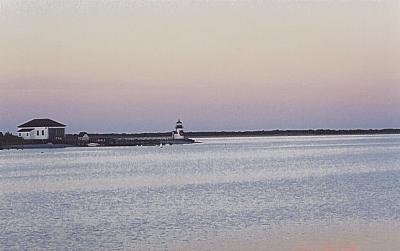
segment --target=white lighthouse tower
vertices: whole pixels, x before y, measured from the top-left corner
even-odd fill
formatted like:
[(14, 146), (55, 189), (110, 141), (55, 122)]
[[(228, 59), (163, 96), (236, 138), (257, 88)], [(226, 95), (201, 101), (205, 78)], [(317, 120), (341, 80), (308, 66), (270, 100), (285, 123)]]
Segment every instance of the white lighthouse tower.
[(183, 128), (182, 121), (180, 120), (179, 119), (176, 123), (175, 131), (172, 132), (172, 138), (175, 140), (185, 139)]

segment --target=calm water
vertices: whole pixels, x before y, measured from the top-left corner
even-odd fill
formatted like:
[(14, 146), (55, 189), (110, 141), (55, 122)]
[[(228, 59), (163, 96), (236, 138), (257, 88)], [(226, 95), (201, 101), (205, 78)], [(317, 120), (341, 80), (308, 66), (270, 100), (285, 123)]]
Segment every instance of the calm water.
[(168, 249), (193, 242), (205, 242), (217, 236), (228, 239), (235, 234), (258, 232), (267, 236), (277, 229), (293, 225), (327, 224), (345, 222), (400, 222), (400, 136), (380, 135), (376, 136), (236, 138), (202, 139), (203, 144), (154, 147), (74, 148), (60, 149), (0, 151), (0, 249), (139, 249), (143, 250)]

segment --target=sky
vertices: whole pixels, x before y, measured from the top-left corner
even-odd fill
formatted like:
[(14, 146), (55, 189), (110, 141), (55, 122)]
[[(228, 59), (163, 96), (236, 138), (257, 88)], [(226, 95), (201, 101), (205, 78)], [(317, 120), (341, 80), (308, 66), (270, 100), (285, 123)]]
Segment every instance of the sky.
[(294, 1), (290, 0), (244, 1), (120, 1), (0, 0), (0, 131), (16, 131), (16, 126), (33, 118), (49, 118), (67, 124), (67, 132), (147, 132), (172, 130), (177, 119), (183, 120), (186, 131), (221, 130), (254, 130), (328, 128), (400, 128), (400, 1)]

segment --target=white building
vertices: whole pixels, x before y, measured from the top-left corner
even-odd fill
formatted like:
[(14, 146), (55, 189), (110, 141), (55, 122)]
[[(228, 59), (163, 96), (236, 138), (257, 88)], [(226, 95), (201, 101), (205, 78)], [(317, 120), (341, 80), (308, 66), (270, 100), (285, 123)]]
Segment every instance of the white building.
[(172, 136), (174, 140), (179, 139), (185, 139), (183, 128), (182, 121), (180, 120), (179, 119), (176, 123), (175, 131), (172, 132)]
[(26, 140), (44, 140), (52, 142), (61, 141), (65, 140), (65, 129), (66, 125), (60, 123), (50, 119), (34, 119), (23, 124), (18, 126), (18, 130), (17, 132), (19, 137), (21, 137)]
[(90, 140), (89, 135), (85, 132), (80, 132), (78, 135), (78, 141), (83, 142), (88, 142)]

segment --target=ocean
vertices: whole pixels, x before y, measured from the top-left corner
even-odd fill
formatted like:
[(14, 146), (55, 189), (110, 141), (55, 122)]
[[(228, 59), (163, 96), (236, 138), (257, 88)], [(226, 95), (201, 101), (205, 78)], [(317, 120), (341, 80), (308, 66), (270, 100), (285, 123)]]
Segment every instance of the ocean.
[[(201, 144), (137, 147), (117, 147), (9, 150), (0, 151), (0, 250), (7, 250), (181, 250), (245, 250), (249, 249), (272, 250), (313, 250), (331, 245), (335, 250), (363, 250), (363, 238), (345, 239), (357, 230), (370, 229), (370, 233), (364, 233), (364, 237), (375, 236), (375, 229), (390, 228), (388, 232), (400, 236), (400, 135), (370, 135), (366, 136), (249, 137), (245, 138), (200, 138)], [(319, 242), (310, 242), (310, 236), (317, 237), (319, 232), (328, 237)], [(329, 237), (331, 233), (345, 232), (340, 242)], [(399, 250), (398, 242), (385, 243), (390, 250)]]

